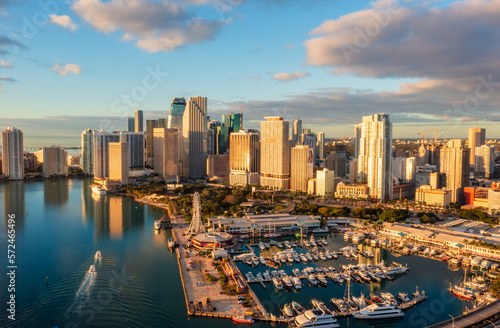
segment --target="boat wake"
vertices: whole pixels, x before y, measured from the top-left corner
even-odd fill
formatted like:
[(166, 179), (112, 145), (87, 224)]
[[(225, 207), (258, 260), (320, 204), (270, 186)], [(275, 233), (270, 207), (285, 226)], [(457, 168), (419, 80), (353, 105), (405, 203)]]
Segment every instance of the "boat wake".
[(71, 305), (66, 313), (69, 314), (76, 313), (80, 312), (81, 308), (90, 300), (91, 292), (96, 280), (97, 273), (94, 271), (87, 271), (83, 280), (80, 286), (75, 295), (74, 303)]

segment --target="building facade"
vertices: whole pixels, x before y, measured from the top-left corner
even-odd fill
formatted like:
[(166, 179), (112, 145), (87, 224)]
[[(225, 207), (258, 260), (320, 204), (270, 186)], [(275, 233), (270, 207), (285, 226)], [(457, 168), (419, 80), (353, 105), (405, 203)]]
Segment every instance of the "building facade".
[(448, 189), (435, 189), (429, 185), (422, 185), (420, 188), (416, 189), (415, 198), (415, 203), (420, 203), (431, 206), (436, 206), (444, 208), (450, 204), (452, 200), (452, 191)]
[(393, 178), (391, 156), (392, 148), (392, 126), (389, 119), (389, 115), (385, 114), (375, 114), (368, 116), (364, 116), (361, 125), (361, 135), (359, 143), (358, 170), (358, 182), (368, 185), (370, 196), (381, 201), (389, 200), (392, 196), (392, 176)]
[(129, 163), (129, 170), (136, 170), (143, 169), (145, 164), (145, 132), (120, 132), (120, 141), (128, 144), (129, 157), (128, 155)]
[(475, 148), (475, 177), (478, 178), (487, 178), (485, 179), (495, 178), (495, 174), (494, 151), (495, 153), (494, 147), (483, 145)]
[(179, 134), (177, 129), (154, 128), (154, 162), (153, 164), (154, 172), (160, 174), (158, 175), (167, 181), (177, 181), (179, 174), (178, 142)]
[(206, 177), (207, 153), (207, 125), (208, 121), (207, 112), (207, 97), (190, 97), (187, 102), (182, 120), (183, 127), (182, 130), (182, 147), (181, 154), (182, 176), (186, 178), (197, 179)]
[(478, 127), (474, 127), (469, 129), (468, 147), (470, 151), (471, 156), (469, 160), (470, 165), (475, 165), (475, 156), (473, 156), (475, 153), (475, 148), (480, 146), (485, 145), (486, 139), (486, 130), (483, 128)]
[(261, 123), (261, 160), (260, 169), (261, 173), (260, 180), (261, 185), (277, 189), (288, 189), (290, 181), (290, 168), (289, 133), (289, 121), (284, 121), (282, 117), (267, 117)]
[(2, 170), (4, 178), (9, 179), (15, 180), (24, 178), (24, 162), (23, 135), (22, 131), (14, 127), (8, 127), (7, 129), (2, 131)]
[(463, 188), (469, 186), (470, 172), (470, 165), (469, 163), (470, 149), (463, 147), (463, 142), (459, 139), (455, 139), (449, 141), (446, 147), (441, 149), (440, 158), (440, 172), (445, 175), (445, 184), (446, 188), (452, 191), (452, 202), (456, 202), (460, 204), (464, 204), (464, 199)]
[(68, 155), (67, 151), (60, 146), (53, 146), (49, 147), (42, 147), (43, 157), (43, 177), (60, 176), (68, 176)]
[(308, 180), (313, 177), (314, 157), (314, 153), (312, 148), (307, 145), (297, 145), (291, 149), (291, 158), (290, 181), (290, 190), (296, 191), (307, 192), (308, 188)]
[(129, 174), (130, 169), (129, 168), (130, 163), (129, 154), (129, 143), (121, 141), (119, 142), (109, 142), (109, 161), (110, 165), (109, 172), (109, 180), (117, 182), (121, 184), (128, 184)]
[(81, 137), (81, 161), (83, 173), (87, 175), (94, 175), (94, 161), (93, 138), (93, 130), (88, 129), (83, 131)]
[(259, 134), (255, 132), (241, 130), (230, 135), (230, 164), (230, 175), (229, 180), (231, 185), (238, 185), (242, 186), (259, 184), (260, 180), (260, 141)]
[(340, 178), (336, 178), (334, 171), (325, 168), (316, 172), (316, 195), (321, 196), (333, 196), (335, 192), (336, 182), (340, 180)]
[(136, 110), (135, 113), (135, 121), (134, 119), (135, 127), (134, 132), (143, 132), (143, 111), (141, 110)]
[(120, 133), (109, 133), (101, 130), (99, 131), (93, 131), (93, 173), (95, 178), (109, 178), (109, 142), (120, 142)]

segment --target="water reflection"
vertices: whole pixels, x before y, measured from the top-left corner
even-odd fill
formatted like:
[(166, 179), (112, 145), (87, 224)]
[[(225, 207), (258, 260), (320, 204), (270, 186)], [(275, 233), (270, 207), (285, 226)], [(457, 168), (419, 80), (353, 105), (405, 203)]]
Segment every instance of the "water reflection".
[(24, 226), (24, 220), (26, 215), (25, 202), (25, 181), (10, 181), (7, 183), (3, 184), (3, 191), (4, 213), (4, 223), (6, 227), (8, 224), (9, 214), (15, 214), (16, 220), (16, 226), (19, 228)]
[(48, 180), (44, 180), (44, 201), (45, 205), (52, 206), (59, 206), (63, 205), (67, 203), (69, 198), (69, 179), (50, 179)]
[(144, 227), (145, 217), (145, 211), (143, 205), (135, 203), (132, 198), (118, 195), (107, 195), (103, 196), (92, 193), (89, 180), (82, 184), (82, 218), (84, 222), (94, 220), (94, 234), (96, 238), (109, 237), (113, 239), (121, 239), (127, 231)]

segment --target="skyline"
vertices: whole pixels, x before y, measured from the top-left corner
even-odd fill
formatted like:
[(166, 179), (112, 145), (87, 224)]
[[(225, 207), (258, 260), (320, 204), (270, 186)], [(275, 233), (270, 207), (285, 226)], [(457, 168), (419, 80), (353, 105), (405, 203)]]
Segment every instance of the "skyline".
[[(208, 97), (208, 116), (219, 120), (223, 113), (244, 111), (245, 128), (257, 128), (265, 116), (282, 116), (290, 122), (299, 117), (314, 132), (324, 131), (327, 138), (352, 137), (354, 124), (360, 123), (361, 116), (377, 113), (388, 113), (394, 125), (394, 138), (419, 138), (416, 132), (438, 126), (444, 130), (442, 138), (466, 138), (468, 127), (481, 126), (488, 130), (487, 138), (500, 138), (498, 106), (500, 71), (495, 55), (500, 41), (496, 31), (499, 27), (500, 0), (440, 1), (432, 4), (376, 2), (318, 1), (306, 4), (271, 1), (257, 3), (242, 1), (195, 1), (171, 2), (78, 0), (68, 5), (54, 0), (45, 12), (39, 4), (17, 4), (11, 1), (0, 1), (0, 93), (2, 128), (14, 126), (24, 131), (26, 140), (37, 137), (79, 140), (80, 132), (86, 129), (126, 130), (127, 120), (137, 108), (144, 110), (144, 120), (167, 117), (172, 97), (189, 97), (197, 95)], [(27, 33), (35, 13), (51, 13), (50, 22)], [(137, 105), (127, 106), (122, 95), (130, 95)], [(362, 44), (362, 35), (369, 35), (366, 45)], [(139, 90), (145, 90), (146, 94), (134, 98)]]

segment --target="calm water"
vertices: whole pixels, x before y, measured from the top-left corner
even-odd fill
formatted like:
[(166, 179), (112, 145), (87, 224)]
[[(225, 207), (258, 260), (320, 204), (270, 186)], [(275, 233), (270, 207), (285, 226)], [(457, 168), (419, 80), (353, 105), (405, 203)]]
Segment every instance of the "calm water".
[[(4, 219), (0, 229), (0, 246), (7, 254), (7, 214), (16, 214), (16, 303), (17, 309), (15, 322), (8, 320), (4, 308), (0, 317), (0, 327), (231, 327), (235, 326), (228, 320), (216, 320), (187, 317), (176, 259), (166, 248), (169, 232), (154, 233), (153, 220), (162, 216), (163, 211), (134, 202), (131, 198), (118, 196), (95, 197), (88, 186), (91, 181), (75, 179), (37, 182), (10, 182), (0, 185), (1, 194), (0, 202)], [(394, 257), (384, 250), (373, 249), (378, 259), (408, 263), (411, 272), (394, 281), (368, 285), (354, 284), (351, 291), (355, 294), (385, 291), (414, 291), (416, 286), (427, 293), (429, 300), (408, 311), (403, 320), (395, 323), (370, 326), (397, 327), (420, 327), (449, 318), (448, 314), (459, 315), (466, 304), (446, 293), (447, 282), (462, 279), (463, 271), (450, 271), (445, 263), (417, 257)], [(284, 303), (294, 300), (307, 307), (312, 297), (321, 300), (331, 308), (330, 297), (343, 297), (346, 287), (329, 282), (327, 288), (305, 286), (299, 293), (289, 292), (276, 293), (269, 283), (267, 290), (256, 284), (253, 288), (269, 311), (277, 314)], [(339, 268), (342, 263), (354, 263), (342, 259), (324, 264), (286, 265), (282, 267), (290, 274), (293, 267), (324, 265)], [(7, 278), (3, 272), (0, 278), (0, 302), (5, 305), (8, 298), (6, 291)], [(345, 246), (342, 236), (328, 235), (330, 250)], [(360, 325), (353, 320), (339, 319), (342, 327)], [(252, 268), (240, 263), (241, 271), (264, 271), (262, 267)], [(103, 260), (95, 261), (93, 257), (97, 249), (103, 253)], [(95, 265), (97, 274), (87, 274), (90, 265)], [(3, 271), (7, 265), (6, 255), (2, 261)], [(272, 326), (260, 323), (253, 326), (266, 327)]]
[[(118, 196), (94, 197), (88, 186), (91, 181), (77, 179), (28, 183), (22, 182), (10, 182), (0, 185), (2, 194), (0, 200), (4, 219), (1, 226), (2, 272), (0, 276), (0, 304), (6, 304), (8, 295), (6, 291), (7, 240), (5, 236), (8, 213), (15, 213), (17, 217), (16, 230), (16, 257), (17, 263), (16, 290), (17, 320), (13, 323), (8, 319), (4, 308), (0, 317), (0, 327), (214, 327), (235, 327), (230, 321), (195, 318), (188, 318), (175, 255), (171, 254), (167, 248), (168, 232), (154, 233), (153, 220), (162, 216), (161, 210), (135, 203), (131, 198)], [(93, 261), (96, 250), (102, 251), (103, 259), (99, 262)], [(97, 275), (91, 276), (86, 272), (93, 263), (96, 267)], [(46, 287), (46, 276), (49, 282)]]

